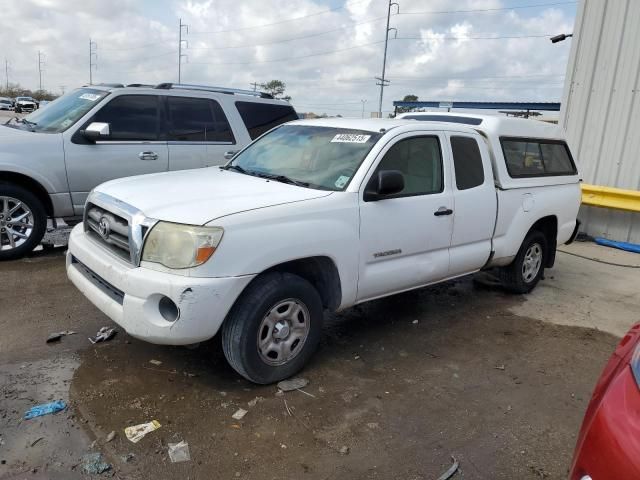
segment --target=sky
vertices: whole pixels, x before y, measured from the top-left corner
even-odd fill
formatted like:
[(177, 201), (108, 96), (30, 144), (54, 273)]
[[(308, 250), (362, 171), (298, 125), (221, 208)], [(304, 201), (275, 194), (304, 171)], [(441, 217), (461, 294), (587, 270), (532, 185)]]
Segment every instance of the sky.
[[(249, 89), (252, 83), (278, 79), (284, 81), (296, 111), (361, 116), (364, 103), (365, 115), (378, 110), (379, 90), (374, 77), (381, 76), (388, 0), (108, 0), (0, 0), (0, 62), (8, 61), (8, 81), (36, 90), (39, 85), (38, 52), (42, 52), (42, 88), (57, 93), (89, 83), (89, 41), (95, 42), (93, 82), (145, 83), (176, 82), (178, 73), (178, 20), (189, 26), (183, 28), (182, 82)], [(388, 47), (386, 77), (391, 83), (384, 91), (383, 112), (393, 111), (392, 101), (413, 93), (422, 100), (519, 101), (560, 101), (571, 40), (551, 45), (548, 36), (572, 32), (578, 1), (554, 0), (396, 0), (391, 17)]]

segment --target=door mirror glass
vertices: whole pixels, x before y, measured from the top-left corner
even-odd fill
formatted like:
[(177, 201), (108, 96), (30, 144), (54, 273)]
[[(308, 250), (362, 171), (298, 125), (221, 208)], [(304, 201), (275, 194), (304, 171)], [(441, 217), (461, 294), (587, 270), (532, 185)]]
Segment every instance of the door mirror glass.
[(106, 139), (110, 138), (111, 133), (110, 130), (110, 123), (93, 122), (87, 126), (87, 127), (82, 133), (85, 138), (93, 142), (100, 140)]
[(405, 186), (404, 177), (402, 173), (398, 170), (380, 170), (371, 178), (365, 191), (364, 198), (365, 201), (371, 201), (380, 200), (387, 196), (393, 195), (402, 192)]

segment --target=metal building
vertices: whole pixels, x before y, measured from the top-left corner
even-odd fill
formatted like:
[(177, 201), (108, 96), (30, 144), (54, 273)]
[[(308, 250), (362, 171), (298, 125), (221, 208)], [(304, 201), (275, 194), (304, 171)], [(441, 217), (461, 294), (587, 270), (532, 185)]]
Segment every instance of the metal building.
[[(582, 0), (578, 8), (566, 77), (559, 124), (566, 129), (568, 140), (585, 183), (640, 191), (640, 0)], [(585, 233), (621, 241), (640, 243), (640, 213), (583, 206), (580, 215)]]

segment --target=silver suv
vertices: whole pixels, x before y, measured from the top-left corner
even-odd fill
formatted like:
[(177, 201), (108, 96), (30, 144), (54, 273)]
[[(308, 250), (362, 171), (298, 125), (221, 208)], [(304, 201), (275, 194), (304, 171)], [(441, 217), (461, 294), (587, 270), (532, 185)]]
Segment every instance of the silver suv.
[(29, 252), (39, 244), (46, 230), (47, 218), (63, 218), (69, 223), (77, 222), (82, 216), (86, 198), (94, 187), (106, 181), (116, 178), (167, 171), (199, 168), (223, 164), (239, 150), (272, 127), (299, 117), (290, 104), (260, 92), (204, 86), (165, 83), (157, 85), (117, 85), (86, 86), (71, 92), (22, 119), (13, 119), (0, 127), (0, 260), (18, 258)]

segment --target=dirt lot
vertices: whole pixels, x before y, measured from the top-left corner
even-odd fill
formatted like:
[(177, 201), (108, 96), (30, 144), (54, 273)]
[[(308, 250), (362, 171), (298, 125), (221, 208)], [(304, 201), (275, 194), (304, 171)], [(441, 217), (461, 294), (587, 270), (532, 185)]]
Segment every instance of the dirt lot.
[[(498, 289), (479, 288), (469, 278), (365, 304), (326, 319), (325, 340), (310, 366), (301, 374), (311, 382), (304, 390), (277, 395), (275, 386), (259, 387), (240, 379), (225, 363), (217, 338), (195, 350), (148, 345), (121, 333), (109, 343), (91, 346), (86, 338), (111, 322), (94, 308), (66, 280), (61, 248), (19, 261), (0, 264), (0, 478), (82, 479), (82, 456), (88, 452), (102, 452), (118, 478), (199, 479), (435, 479), (450, 465), (452, 455), (461, 463), (456, 478), (483, 479), (565, 478), (580, 422), (594, 383), (618, 338), (638, 316), (640, 270), (605, 265), (563, 253), (537, 290), (529, 296), (511, 296)], [(57, 398), (70, 400), (70, 409), (60, 414), (23, 422), (20, 417), (31, 405)], [(637, 256), (580, 244), (564, 249), (577, 254), (626, 264), (640, 263)], [(157, 419), (163, 426), (134, 445), (124, 437), (123, 427)], [(170, 464), (166, 444), (188, 441), (192, 461)], [(49, 332), (71, 329), (79, 333), (50, 346), (43, 343)], [(239, 407), (249, 411), (241, 421), (231, 417)], [(110, 431), (117, 432), (114, 441), (104, 442)]]

